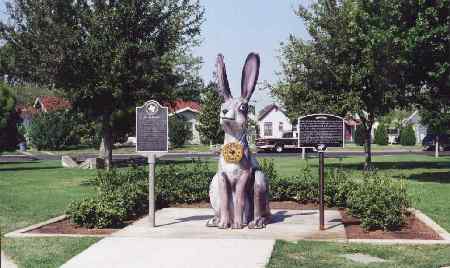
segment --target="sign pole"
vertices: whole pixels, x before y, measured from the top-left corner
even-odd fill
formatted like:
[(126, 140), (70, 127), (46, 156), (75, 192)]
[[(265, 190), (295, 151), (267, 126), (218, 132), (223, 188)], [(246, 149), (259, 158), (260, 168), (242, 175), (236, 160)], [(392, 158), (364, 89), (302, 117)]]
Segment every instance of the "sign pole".
[(325, 114), (314, 114), (305, 116), (299, 118), (298, 123), (299, 142), (298, 143), (299, 147), (314, 147), (319, 155), (319, 230), (325, 230), (325, 214), (324, 191), (325, 187), (324, 168), (324, 155), (327, 147), (344, 147), (345, 141), (345, 123), (343, 118), (335, 115)]
[(155, 167), (156, 159), (155, 154), (151, 153), (148, 155), (149, 173), (149, 219), (150, 227), (155, 227), (155, 195), (154, 197), (155, 189), (155, 184), (154, 186), (155, 178)]
[(318, 150), (319, 156), (319, 198), (320, 202), (319, 207), (319, 211), (320, 217), (319, 215), (320, 230), (325, 230), (324, 223), (324, 152), (323, 148)]

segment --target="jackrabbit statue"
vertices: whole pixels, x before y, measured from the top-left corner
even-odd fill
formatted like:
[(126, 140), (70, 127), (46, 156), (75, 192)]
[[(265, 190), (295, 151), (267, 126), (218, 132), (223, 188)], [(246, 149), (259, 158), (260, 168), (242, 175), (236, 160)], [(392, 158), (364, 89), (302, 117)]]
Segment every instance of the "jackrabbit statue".
[(261, 169), (255, 157), (251, 154), (247, 140), (247, 130), (249, 101), (255, 89), (259, 73), (260, 59), (258, 54), (250, 53), (247, 58), (242, 72), (241, 89), (241, 98), (233, 98), (229, 86), (223, 56), (219, 53), (217, 60), (218, 89), (224, 100), (220, 113), (220, 121), (225, 133), (224, 144), (221, 151), (218, 170), (211, 183), (209, 192), (210, 200), (215, 216), (207, 222), (207, 226), (212, 227), (241, 229), (246, 225), (252, 229), (263, 228), (270, 221), (271, 215), (269, 206), (268, 181)]

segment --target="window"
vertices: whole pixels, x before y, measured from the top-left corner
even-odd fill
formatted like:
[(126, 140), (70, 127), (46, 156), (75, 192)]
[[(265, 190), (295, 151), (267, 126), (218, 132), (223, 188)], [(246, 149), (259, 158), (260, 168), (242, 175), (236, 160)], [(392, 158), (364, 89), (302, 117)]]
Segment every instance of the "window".
[(279, 122), (279, 131), (282, 132), (283, 132), (283, 122)]
[(270, 136), (274, 135), (272, 133), (272, 122), (264, 122), (264, 136)]

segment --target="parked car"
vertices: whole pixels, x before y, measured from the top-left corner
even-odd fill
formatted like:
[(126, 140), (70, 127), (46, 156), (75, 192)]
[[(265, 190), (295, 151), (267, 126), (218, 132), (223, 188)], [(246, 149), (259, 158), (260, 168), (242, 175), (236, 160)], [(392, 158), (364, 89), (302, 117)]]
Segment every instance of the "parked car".
[(256, 148), (260, 151), (274, 151), (278, 153), (282, 152), (286, 149), (293, 149), (297, 148), (298, 141), (298, 137), (292, 137), (294, 136), (293, 132), (287, 132), (283, 134), (282, 138), (260, 138), (256, 139)]
[[(426, 151), (427, 150), (434, 150), (435, 148), (435, 140), (436, 136), (433, 134), (427, 134), (422, 141), (422, 144)], [(450, 134), (441, 134), (443, 135), (439, 135), (439, 151), (450, 150)]]

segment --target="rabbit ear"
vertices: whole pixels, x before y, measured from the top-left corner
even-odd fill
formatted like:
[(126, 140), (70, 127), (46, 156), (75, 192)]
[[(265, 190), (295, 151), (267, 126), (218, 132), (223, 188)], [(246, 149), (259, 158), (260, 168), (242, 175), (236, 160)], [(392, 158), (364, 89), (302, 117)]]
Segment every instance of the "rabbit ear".
[(258, 54), (252, 52), (248, 55), (244, 66), (242, 71), (241, 90), (241, 97), (247, 101), (249, 101), (255, 89), (259, 74), (260, 59)]
[(217, 59), (217, 71), (218, 81), (219, 93), (223, 96), (225, 100), (232, 98), (231, 92), (230, 90), (225, 67), (224, 58), (222, 54), (218, 54)]

